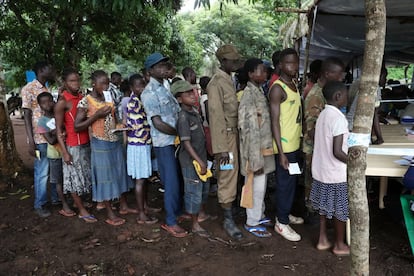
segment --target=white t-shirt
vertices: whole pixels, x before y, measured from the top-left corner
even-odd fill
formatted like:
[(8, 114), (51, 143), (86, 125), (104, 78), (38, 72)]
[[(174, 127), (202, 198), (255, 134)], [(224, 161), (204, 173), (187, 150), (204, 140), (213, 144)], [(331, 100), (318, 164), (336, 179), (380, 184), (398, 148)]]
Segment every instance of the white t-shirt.
[(345, 153), (347, 153), (348, 123), (343, 113), (337, 108), (331, 105), (326, 104), (324, 109), (320, 114), (317, 120), (315, 128), (315, 138), (312, 162), (312, 177), (317, 181), (328, 184), (347, 182), (347, 165), (335, 157), (333, 153), (333, 138), (343, 134), (343, 143), (342, 148)]
[(207, 94), (203, 94), (202, 96), (201, 94), (200, 101), (201, 113), (203, 121), (203, 125), (204, 127), (208, 127), (209, 126), (206, 118), (206, 107), (205, 103), (208, 99), (208, 95)]

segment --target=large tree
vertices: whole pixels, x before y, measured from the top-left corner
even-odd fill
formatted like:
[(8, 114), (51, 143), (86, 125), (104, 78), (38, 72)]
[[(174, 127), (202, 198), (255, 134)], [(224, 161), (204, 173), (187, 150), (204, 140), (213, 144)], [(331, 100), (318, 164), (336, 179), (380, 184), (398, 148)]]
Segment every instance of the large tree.
[[(7, 106), (5, 105), (5, 101), (0, 101), (0, 179), (4, 180), (0, 184), (6, 184), (5, 179), (13, 175), (21, 170), (22, 166), (22, 162), (17, 153), (16, 146), (14, 140), (14, 133), (10, 119), (7, 112)], [(3, 69), (0, 63), (0, 99), (2, 99), (1, 95), (4, 95), (5, 85)], [(1, 191), (4, 187), (0, 186)]]
[(369, 144), (374, 110), (375, 99), (381, 68), (385, 42), (386, 17), (385, 0), (365, 0), (366, 30), (364, 56), (357, 106), (352, 133), (350, 137), (352, 142), (349, 149), (348, 170), (349, 194), (349, 201), (352, 239), (351, 240), (351, 275), (369, 275), (369, 211), (367, 199), (365, 178), (366, 160), (367, 149)]
[(186, 48), (184, 40), (177, 39), (177, 24), (174, 24), (174, 16), (181, 4), (180, 0), (151, 1), (139, 0), (104, 0), (100, 1), (78, 0), (71, 1), (65, 0), (21, 0), (17, 1), (1, 1), (0, 12), (0, 54), (2, 58), (2, 63), (7, 65), (9, 69), (16, 69), (15, 79), (17, 83), (24, 84), (23, 71), (31, 68), (36, 60), (47, 60), (54, 64), (58, 72), (66, 66), (79, 66), (80, 62), (92, 64), (103, 58), (111, 61), (115, 55), (142, 65), (143, 61), (147, 55), (156, 50), (171, 56), (173, 60), (181, 61)]
[[(184, 29), (185, 36), (193, 38), (199, 45), (202, 45), (204, 55), (211, 57), (215, 61), (214, 54), (217, 48), (223, 44), (230, 43), (236, 46), (243, 57), (256, 57), (270, 59), (273, 52), (282, 47), (278, 29), (281, 23), (287, 18), (288, 14), (273, 14), (271, 1), (251, 1), (243, 0), (243, 1), (219, 1), (211, 4), (207, 1), (196, 1), (196, 5), (205, 5), (208, 9), (203, 9), (190, 13), (181, 14), (180, 16)], [(234, 5), (234, 2), (238, 4)]]
[[(158, 50), (170, 55), (174, 58), (174, 54), (182, 55), (184, 46), (182, 40), (174, 40), (171, 44), (174, 29), (171, 23), (174, 15), (181, 5), (180, 0), (151, 1), (139, 0), (104, 0), (100, 1), (80, 0), (69, 1), (65, 0), (10, 0), (0, 2), (0, 51), (1, 65), (6, 65), (9, 72), (14, 72), (13, 76), (7, 75), (10, 82), (22, 85), (25, 81), (23, 72), (31, 67), (38, 60), (47, 60), (55, 66), (58, 72), (66, 66), (74, 66), (79, 68), (81, 61), (85, 64), (91, 64), (105, 57), (111, 59), (117, 56), (142, 62), (149, 53)], [(21, 167), (14, 143), (13, 131), (10, 120), (7, 115), (4, 103), (0, 103), (0, 177), (14, 174)], [(4, 78), (2, 74), (0, 86), (0, 93), (5, 95)]]

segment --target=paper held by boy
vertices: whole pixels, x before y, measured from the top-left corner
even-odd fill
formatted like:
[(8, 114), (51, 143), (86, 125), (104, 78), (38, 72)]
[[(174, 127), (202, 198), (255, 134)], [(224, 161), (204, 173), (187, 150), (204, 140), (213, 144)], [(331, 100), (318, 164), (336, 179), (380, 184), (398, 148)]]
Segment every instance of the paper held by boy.
[(296, 162), (294, 163), (289, 163), (289, 168), (288, 166), (289, 174), (292, 175), (298, 175), (302, 173), (301, 169), (300, 168), (298, 163)]

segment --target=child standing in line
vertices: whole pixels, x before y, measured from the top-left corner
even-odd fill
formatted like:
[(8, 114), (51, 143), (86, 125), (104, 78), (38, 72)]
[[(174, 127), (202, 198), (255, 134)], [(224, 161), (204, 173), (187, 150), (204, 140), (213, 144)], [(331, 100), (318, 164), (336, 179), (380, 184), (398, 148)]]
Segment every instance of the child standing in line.
[(302, 132), (302, 116), (301, 99), (297, 85), (297, 76), (299, 68), (299, 58), (295, 49), (287, 48), (282, 51), (279, 58), (280, 76), (272, 85), (269, 91), (270, 108), (272, 124), (272, 130), (274, 141), (274, 145), (276, 168), (275, 198), (276, 212), (275, 231), (287, 240), (296, 242), (301, 240), (301, 236), (296, 231), (290, 227), (290, 224), (304, 224), (303, 218), (297, 217), (290, 214), (292, 206), (298, 178), (296, 172), (289, 172), (289, 166), (297, 166), (300, 159), (300, 143)]
[(124, 123), (126, 116), (127, 109), (127, 105), (130, 99), (131, 93), (129, 82), (129, 80), (128, 79), (124, 79), (121, 84), (120, 86), (120, 90), (123, 94), (120, 104), (118, 112), (120, 114), (120, 118), (123, 123)]
[(62, 187), (63, 179), (62, 157), (57, 139), (56, 131), (56, 127), (54, 115), (54, 108), (55, 104), (53, 100), (53, 96), (48, 92), (42, 92), (37, 97), (38, 104), (44, 113), (44, 115), (39, 119), (36, 133), (42, 134), (48, 142), (47, 149), (47, 156), (49, 160), (49, 180), (51, 185), (52, 195), (52, 203), (60, 200), (62, 204), (62, 208), (58, 213), (64, 216), (69, 217), (76, 216), (75, 212), (71, 210), (66, 201), (64, 196)]
[(312, 172), (313, 180), (310, 198), (313, 208), (319, 212), (320, 218), (320, 227), (319, 240), (317, 246), (317, 250), (326, 250), (331, 248), (331, 244), (328, 240), (326, 232), (326, 218), (330, 219), (334, 218), (334, 223), (336, 235), (335, 243), (333, 249), (333, 253), (338, 256), (345, 256), (349, 255), (350, 251), (349, 247), (344, 243), (345, 227), (348, 216), (347, 168), (346, 166), (347, 158), (347, 147), (348, 123), (340, 108), (347, 105), (347, 88), (342, 82), (332, 81), (326, 84), (322, 91), (327, 103), (324, 110), (320, 114), (315, 127), (315, 139), (312, 166)]
[(145, 182), (152, 175), (151, 160), (151, 144), (150, 127), (148, 123), (145, 111), (141, 101), (140, 96), (146, 85), (145, 79), (140, 74), (134, 74), (129, 79), (130, 87), (132, 94), (127, 105), (126, 122), (126, 127), (131, 129), (127, 131), (127, 167), (128, 173), (135, 181), (135, 191), (138, 213), (137, 224), (153, 224), (159, 220), (157, 219), (146, 215), (146, 191)]
[(67, 68), (62, 73), (62, 77), (64, 88), (55, 107), (55, 112), (57, 135), (58, 140), (62, 154), (63, 164), (63, 185), (64, 193), (70, 193), (74, 202), (75, 207), (78, 209), (78, 217), (88, 223), (93, 223), (98, 220), (86, 209), (88, 202), (83, 202), (81, 196), (91, 193), (90, 156), (90, 142), (88, 130), (76, 132), (74, 126), (78, 103), (83, 97), (81, 93), (80, 78), (78, 71), (73, 68)]
[(270, 223), (270, 219), (266, 218), (264, 214), (265, 208), (264, 200), (267, 180), (266, 175), (275, 170), (275, 164), (273, 148), (270, 115), (268, 103), (263, 92), (262, 85), (266, 80), (267, 75), (266, 68), (262, 60), (255, 58), (251, 58), (246, 61), (244, 67), (240, 73), (248, 81), (241, 99), (238, 111), (238, 122), (240, 146), (240, 164), (241, 174), (245, 176), (246, 184), (252, 180), (252, 188), (253, 206), (250, 208), (246, 208), (247, 219), (244, 228), (250, 233), (257, 237), (270, 237), (271, 233), (266, 228)]
[[(114, 199), (121, 198), (121, 194), (129, 190), (128, 183), (128, 179), (122, 144), (119, 140), (118, 136), (112, 132), (116, 125), (115, 110), (113, 100), (105, 100), (104, 91), (107, 91), (109, 86), (109, 79), (106, 72), (99, 70), (92, 73), (92, 83), (93, 89), (91, 93), (83, 98), (78, 104), (78, 109), (75, 121), (75, 130), (80, 131), (84, 130), (91, 126), (91, 160), (92, 192), (93, 200), (99, 202), (104, 202), (108, 218), (104, 221), (110, 225), (117, 226), (124, 224), (125, 220), (115, 215), (111, 207), (110, 201)], [(123, 205), (121, 201), (121, 210)]]
[(207, 171), (207, 157), (206, 144), (201, 117), (198, 112), (194, 107), (196, 99), (193, 88), (189, 82), (183, 80), (179, 80), (171, 85), (171, 91), (181, 106), (181, 110), (178, 115), (177, 130), (181, 143), (179, 154), (179, 160), (181, 165), (182, 173), (184, 180), (184, 195), (185, 209), (192, 217), (192, 232), (202, 237), (210, 237), (209, 233), (199, 225), (199, 214), (202, 209), (202, 204), (207, 202), (209, 190), (209, 180), (202, 181), (198, 175), (194, 166), (193, 160), (197, 161), (201, 169), (199, 175), (206, 175)]

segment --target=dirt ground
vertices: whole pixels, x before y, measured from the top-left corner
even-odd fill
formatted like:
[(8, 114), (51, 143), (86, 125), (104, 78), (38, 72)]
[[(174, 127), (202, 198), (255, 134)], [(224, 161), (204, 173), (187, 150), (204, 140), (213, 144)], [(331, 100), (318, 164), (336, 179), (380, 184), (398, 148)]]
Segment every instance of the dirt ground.
[[(238, 242), (230, 240), (221, 228), (221, 215), (214, 196), (210, 198), (208, 212), (219, 215), (218, 219), (205, 222), (203, 226), (213, 234), (210, 240), (193, 235), (182, 239), (173, 238), (160, 229), (158, 224), (151, 226), (144, 226), (136, 224), (134, 215), (126, 215), (127, 223), (119, 227), (108, 226), (104, 221), (105, 213), (91, 209), (99, 221), (94, 224), (88, 224), (75, 217), (69, 218), (58, 215), (59, 207), (51, 207), (52, 214), (49, 218), (41, 219), (33, 213), (33, 195), (32, 160), (28, 155), (23, 121), (17, 116), (13, 116), (13, 123), (18, 150), (28, 170), (9, 183), (9, 190), (0, 193), (0, 275), (199, 275), (349, 275), (350, 257), (338, 258), (328, 251), (321, 252), (314, 249), (319, 226), (307, 224), (293, 227), (302, 235), (302, 241), (296, 243), (288, 242), (272, 231), (273, 237), (266, 239), (258, 239), (244, 231), (245, 238)], [(371, 231), (370, 258), (370, 275), (414, 275), (414, 259), (411, 252), (406, 231), (402, 224), (398, 200), (399, 186), (398, 182), (391, 182), (386, 210), (380, 211), (377, 206), (377, 180), (373, 179), (374, 193), (370, 195)], [(150, 195), (151, 205), (162, 207), (162, 194), (157, 191), (157, 187), (152, 186)], [(246, 217), (238, 216), (237, 221), (241, 227)], [(187, 222), (182, 225), (189, 230), (191, 225)], [(133, 197), (131, 193), (128, 200), (132, 203)], [(157, 216), (162, 221), (163, 213)], [(329, 234), (333, 237), (333, 229)]]

